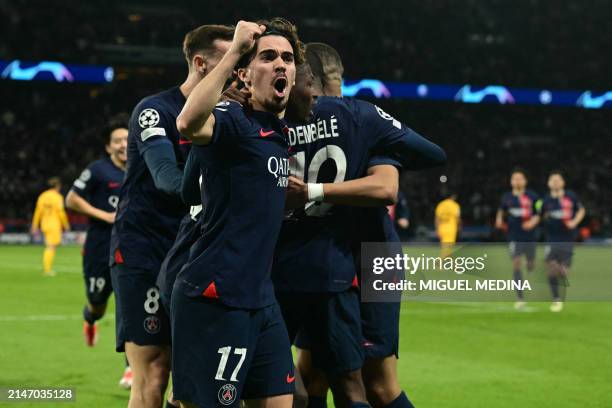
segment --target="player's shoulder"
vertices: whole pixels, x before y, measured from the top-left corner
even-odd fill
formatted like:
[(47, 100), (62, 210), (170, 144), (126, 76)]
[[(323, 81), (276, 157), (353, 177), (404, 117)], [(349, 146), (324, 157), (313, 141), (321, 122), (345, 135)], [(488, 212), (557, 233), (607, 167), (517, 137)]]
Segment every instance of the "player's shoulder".
[(501, 197), (502, 201), (511, 200), (513, 196), (512, 192), (510, 191), (505, 191), (502, 195)]
[(176, 111), (177, 95), (176, 97), (177, 88), (171, 88), (143, 98), (137, 103), (132, 113), (131, 120), (144, 128), (149, 127), (153, 127), (159, 123), (166, 114), (171, 112)]
[(325, 113), (338, 115), (344, 113), (352, 115), (356, 113), (358, 109), (354, 98), (327, 96), (318, 96), (313, 107), (313, 112), (318, 115), (325, 114)]
[(236, 101), (230, 100), (224, 100), (226, 101), (221, 101), (216, 104), (214, 108), (214, 111), (227, 113), (231, 115), (231, 114), (240, 113), (245, 114), (245, 111), (243, 105)]
[(146, 108), (156, 108), (163, 109), (173, 104), (176, 97), (176, 87), (175, 87), (158, 92), (155, 94), (149, 95), (141, 99), (136, 106), (135, 110)]
[(88, 168), (93, 170), (94, 169), (102, 169), (108, 166), (110, 159), (108, 158), (103, 157), (103, 158), (98, 159), (91, 162), (87, 167)]
[(578, 200), (578, 196), (575, 191), (571, 190), (566, 190), (565, 193), (566, 196), (571, 199), (576, 201)]
[(539, 194), (533, 190), (528, 189), (527, 191), (526, 189), (526, 195), (532, 199), (537, 200), (539, 198)]

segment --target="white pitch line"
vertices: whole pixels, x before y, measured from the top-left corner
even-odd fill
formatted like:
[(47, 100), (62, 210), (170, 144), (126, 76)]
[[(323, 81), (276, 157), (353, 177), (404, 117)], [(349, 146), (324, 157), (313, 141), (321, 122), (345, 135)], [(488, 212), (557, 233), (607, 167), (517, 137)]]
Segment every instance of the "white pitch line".
[(528, 306), (519, 311), (515, 310), (512, 305), (503, 306), (505, 305), (493, 305), (485, 303), (471, 302), (466, 302), (462, 303), (456, 302), (449, 303), (441, 302), (427, 302), (441, 305), (459, 307), (452, 310), (441, 310), (437, 309), (425, 310), (420, 310), (402, 309), (401, 314), (403, 315), (436, 314), (445, 314), (449, 313), (454, 314), (484, 314), (507, 313), (530, 313), (537, 312), (540, 310), (534, 307)]

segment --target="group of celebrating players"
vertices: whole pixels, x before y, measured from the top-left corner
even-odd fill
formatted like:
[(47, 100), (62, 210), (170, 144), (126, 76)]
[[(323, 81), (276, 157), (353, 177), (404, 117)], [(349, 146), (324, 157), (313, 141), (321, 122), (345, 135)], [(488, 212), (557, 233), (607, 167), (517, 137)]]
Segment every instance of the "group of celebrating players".
[[(361, 304), (358, 288), (360, 242), (390, 242), (389, 251), (402, 250), (385, 206), (398, 200), (399, 169), (416, 170), (444, 164), (446, 153), (371, 103), (341, 97), (343, 66), (336, 50), (322, 43), (301, 44), (295, 26), (280, 17), (268, 21), (240, 22), (235, 26), (205, 25), (188, 32), (182, 45), (190, 72), (182, 85), (143, 99), (134, 110), (127, 129), (112, 125), (107, 151), (110, 157), (91, 164), (76, 181), (67, 199), (69, 206), (92, 217), (83, 255), (89, 305), (84, 308), (85, 332), (90, 346), (97, 337), (96, 321), (103, 316), (110, 291), (115, 290), (117, 351), (125, 351), (133, 374), (129, 407), (161, 407), (171, 371), (173, 387), (165, 406), (237, 406), (241, 401), (254, 406), (281, 407), (298, 406), (325, 407), (329, 388), (338, 407), (412, 407), (397, 378), (399, 302)], [(290, 345), (299, 346), (295, 368)]]
[[(173, 387), (165, 406), (201, 407), (250, 405), (271, 407), (325, 407), (329, 388), (337, 407), (413, 407), (397, 380), (400, 302), (360, 303), (360, 243), (387, 242), (389, 252), (402, 251), (386, 207), (398, 199), (399, 170), (418, 170), (444, 164), (446, 153), (373, 104), (341, 96), (343, 66), (337, 51), (322, 43), (301, 44), (295, 26), (280, 17), (268, 21), (240, 22), (235, 26), (205, 25), (188, 32), (182, 45), (190, 73), (181, 85), (140, 100), (126, 126), (116, 119), (109, 124), (108, 158), (94, 162), (80, 174), (67, 197), (67, 206), (92, 218), (84, 250), (84, 269), (88, 302), (83, 311), (87, 344), (94, 345), (97, 337), (96, 321), (103, 317), (109, 295), (116, 292), (116, 351), (125, 352), (132, 374), (129, 407), (162, 407), (170, 373)], [(536, 199), (515, 178), (512, 174), (512, 193), (503, 198), (498, 223), (507, 211), (512, 242), (531, 242), (529, 231), (537, 224)], [(541, 208), (555, 219), (559, 209), (566, 215), (569, 201), (578, 213), (581, 208), (570, 193), (557, 201), (551, 186), (551, 201), (545, 200)], [(518, 244), (514, 247), (515, 279), (521, 279), (520, 256), (531, 252)], [(295, 367), (290, 345), (298, 349)]]

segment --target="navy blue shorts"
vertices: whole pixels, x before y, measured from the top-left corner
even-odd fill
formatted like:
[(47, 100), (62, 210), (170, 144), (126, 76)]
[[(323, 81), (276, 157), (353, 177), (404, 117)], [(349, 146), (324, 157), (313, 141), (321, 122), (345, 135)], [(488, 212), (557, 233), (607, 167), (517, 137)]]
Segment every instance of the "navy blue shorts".
[(182, 267), (187, 263), (191, 246), (197, 241), (201, 234), (201, 228), (200, 223), (192, 219), (188, 214), (181, 222), (176, 239), (162, 263), (157, 280), (157, 284), (160, 290), (160, 295), (164, 306), (168, 314), (170, 314), (171, 295), (176, 278)]
[(172, 374), (174, 398), (203, 407), (228, 406), (238, 407), (241, 399), (257, 399), (294, 393), (295, 374), (290, 344), (279, 307), (276, 303), (261, 309), (251, 310), (231, 308), (214, 299), (187, 297), (176, 285), (172, 295)]
[[(363, 336), (362, 344), (364, 352), (364, 359), (383, 359), (392, 355), (399, 357), (399, 326), (401, 302), (365, 302), (361, 304), (361, 325)], [(312, 341), (307, 332), (300, 330), (297, 335), (293, 343), (299, 348), (311, 351)]]
[(142, 270), (129, 270), (125, 265), (114, 265), (111, 270), (111, 274), (116, 300), (116, 351), (121, 352), (125, 351), (125, 342), (132, 342), (138, 345), (149, 345), (166, 346), (170, 345), (170, 326), (167, 314), (161, 304), (160, 294), (155, 282), (155, 274)]
[(85, 253), (83, 257), (83, 269), (86, 294), (88, 301), (91, 305), (101, 305), (106, 304), (113, 291), (113, 287), (110, 272), (110, 268), (108, 265), (108, 255), (104, 256), (98, 256), (91, 254)]
[(528, 261), (532, 261), (535, 259), (536, 251), (536, 242), (523, 242), (511, 241), (509, 244), (509, 251), (512, 258), (518, 257), (524, 255)]
[(546, 261), (555, 261), (559, 263), (568, 267), (571, 266), (572, 261), (573, 257), (573, 242), (549, 242), (546, 248)]
[(398, 351), (399, 345), (399, 330), (401, 302), (363, 302), (361, 305), (361, 316), (363, 335), (364, 337), (363, 346), (365, 354), (365, 358), (382, 359), (392, 355), (399, 357)]
[(344, 292), (319, 294), (299, 293), (276, 293), (286, 323), (291, 342), (297, 346), (311, 351), (313, 364), (327, 373), (334, 376), (359, 369), (363, 366), (364, 358), (364, 352), (362, 346), (363, 338), (361, 327), (358, 292), (354, 287)]

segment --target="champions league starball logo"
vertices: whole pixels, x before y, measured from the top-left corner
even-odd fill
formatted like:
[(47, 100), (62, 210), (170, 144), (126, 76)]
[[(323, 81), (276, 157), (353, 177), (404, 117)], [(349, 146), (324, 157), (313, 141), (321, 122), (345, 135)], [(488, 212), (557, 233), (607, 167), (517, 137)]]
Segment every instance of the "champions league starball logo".
[(226, 406), (231, 405), (236, 399), (237, 395), (237, 391), (234, 385), (230, 384), (224, 384), (219, 390), (218, 395), (218, 399), (220, 403)]
[(161, 327), (161, 323), (159, 319), (155, 316), (148, 316), (144, 321), (144, 330), (151, 334), (155, 334), (159, 332)]
[(154, 126), (158, 124), (160, 119), (159, 113), (154, 109), (149, 108), (142, 111), (138, 118), (139, 125), (143, 128), (149, 128)]

